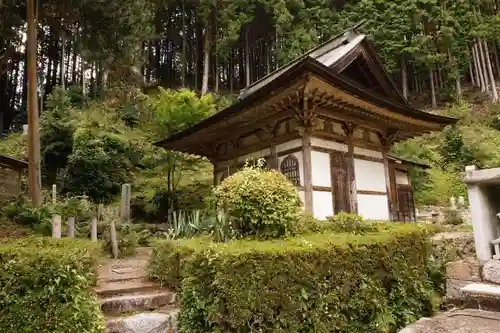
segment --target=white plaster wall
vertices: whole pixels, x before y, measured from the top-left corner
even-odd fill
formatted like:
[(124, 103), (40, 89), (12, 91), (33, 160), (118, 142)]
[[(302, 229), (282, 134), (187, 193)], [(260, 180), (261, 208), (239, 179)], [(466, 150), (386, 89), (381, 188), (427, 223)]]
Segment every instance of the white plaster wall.
[[(289, 154), (295, 156), (298, 160), (299, 164), (300, 184), (302, 186), (304, 186), (304, 179), (303, 160), (303, 155), (302, 151), (298, 151), (300, 152), (296, 152), (291, 154)], [(281, 163), (288, 155), (284, 155), (286, 156), (280, 156), (278, 159), (279, 166), (281, 169)]]
[(312, 182), (313, 186), (331, 187), (331, 182), (330, 161), (330, 155), (327, 153), (312, 151)]
[(311, 140), (311, 145), (323, 148), (331, 149), (339, 151), (346, 152), (348, 151), (348, 148), (346, 144), (341, 143), (333, 141), (326, 140), (318, 138), (312, 137)]
[(358, 206), (358, 213), (366, 219), (373, 220), (389, 220), (388, 200), (386, 195), (373, 195), (357, 194)]
[(359, 190), (385, 192), (387, 191), (386, 184), (384, 164), (382, 163), (358, 159), (354, 159), (356, 183), (357, 190)]
[(302, 147), (302, 140), (300, 139), (295, 139), (278, 145), (276, 145), (276, 149), (277, 153), (291, 149), (299, 147)]
[(270, 149), (268, 148), (262, 150), (245, 155), (237, 158), (238, 162), (239, 163), (243, 163), (247, 161), (247, 160), (254, 159), (263, 158), (270, 155)]
[(356, 154), (369, 157), (378, 158), (382, 159), (383, 157), (383, 156), (382, 152), (368, 149), (363, 148), (359, 147), (354, 147), (354, 154)]
[(396, 170), (395, 172), (396, 184), (407, 185), (409, 185), (409, 178), (407, 173), (405, 172)]
[(333, 198), (331, 192), (321, 191), (313, 191), (313, 213), (314, 217), (320, 220), (324, 220), (328, 217), (334, 215), (333, 210)]

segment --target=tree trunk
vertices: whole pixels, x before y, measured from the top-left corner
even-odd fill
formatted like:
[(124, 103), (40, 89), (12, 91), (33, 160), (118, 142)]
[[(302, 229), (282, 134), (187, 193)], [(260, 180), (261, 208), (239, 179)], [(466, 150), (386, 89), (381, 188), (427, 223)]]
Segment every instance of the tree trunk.
[(209, 69), (210, 71), (210, 34), (209, 27), (208, 23), (206, 24), (204, 35), (204, 57), (203, 70), (202, 87), (201, 94), (203, 95), (207, 93), (208, 91)]
[(251, 82), (250, 69), (250, 62), (249, 41), (249, 28), (248, 26), (245, 30), (245, 41), (244, 56), (243, 54), (245, 61), (245, 87), (246, 87), (250, 86)]
[(182, 15), (181, 13), (182, 21), (182, 46), (181, 67), (181, 84), (182, 88), (186, 88), (186, 38), (187, 32), (186, 34), (185, 9), (185, 0), (182, 0)]
[(406, 100), (408, 100), (408, 78), (407, 65), (404, 57), (402, 57), (402, 63), (401, 61), (402, 68), (401, 66), (402, 81), (402, 85), (403, 95)]
[(85, 69), (85, 62), (83, 58), (81, 58), (81, 64), (80, 62), (81, 68), (81, 79), (82, 95), (85, 96), (86, 96), (87, 92), (86, 88), (87, 82), (86, 84)]
[(61, 38), (61, 61), (60, 80), (60, 84), (62, 89), (64, 90), (66, 89), (65, 78), (65, 66), (66, 46), (66, 40), (64, 35), (62, 35)]
[(485, 88), (486, 91), (489, 91), (489, 80), (487, 72), (487, 66), (485, 56), (482, 45), (480, 44), (482, 43), (480, 39), (477, 39), (477, 45), (481, 66), (483, 78), (484, 78)]
[(495, 63), (495, 71), (498, 79), (500, 76), (500, 59), (496, 41), (495, 43), (494, 41), (492, 46)]
[(474, 71), (472, 66), (473, 61), (469, 60), (469, 73), (471, 80), (471, 82), (473, 86), (477, 86), (477, 83), (474, 75)]
[(488, 72), (489, 82), (491, 85), (492, 95), (492, 99), (493, 103), (497, 103), (499, 99), (495, 80), (493, 73), (488, 47), (487, 42), (483, 40), (482, 43), (481, 41), (483, 51), (485, 55), (486, 66)]
[(455, 81), (457, 99), (460, 99), (462, 95), (462, 91), (461, 87), (460, 76), (459, 70), (454, 58), (452, 56), (450, 48), (448, 46), (447, 51), (447, 52), (450, 68), (452, 70)]
[(436, 95), (434, 79), (434, 70), (432, 69), (430, 69), (429, 73), (429, 77), (431, 93), (431, 97), (432, 107), (435, 108), (437, 107)]
[(229, 81), (229, 89), (231, 94), (233, 93), (234, 89), (234, 51), (232, 48), (230, 51), (229, 59), (228, 78), (227, 78)]
[(474, 41), (473, 48), (473, 56), (475, 64), (476, 74), (477, 80), (478, 78), (480, 88), (482, 92), (486, 92), (486, 84), (484, 79), (483, 72), (481, 67), (481, 63), (477, 43), (478, 42)]

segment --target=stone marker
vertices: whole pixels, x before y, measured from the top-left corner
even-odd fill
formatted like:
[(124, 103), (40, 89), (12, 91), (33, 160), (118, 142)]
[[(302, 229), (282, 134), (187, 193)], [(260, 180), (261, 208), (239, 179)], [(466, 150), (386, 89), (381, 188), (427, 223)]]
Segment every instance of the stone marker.
[(57, 214), (54, 214), (52, 217), (52, 237), (55, 238), (61, 238), (61, 216)]
[(68, 217), (68, 229), (67, 233), (69, 238), (75, 238), (75, 218), (73, 217)]
[(465, 198), (463, 196), (459, 196), (458, 201), (459, 208), (460, 207), (462, 208), (465, 207)]
[(120, 216), (124, 219), (128, 221), (130, 218), (130, 211), (131, 191), (131, 185), (129, 184), (123, 184), (122, 187), (121, 213)]
[(97, 216), (93, 216), (91, 222), (91, 241), (93, 242), (97, 242)]
[(56, 184), (53, 184), (52, 187), (52, 202), (54, 205), (57, 201), (57, 188)]

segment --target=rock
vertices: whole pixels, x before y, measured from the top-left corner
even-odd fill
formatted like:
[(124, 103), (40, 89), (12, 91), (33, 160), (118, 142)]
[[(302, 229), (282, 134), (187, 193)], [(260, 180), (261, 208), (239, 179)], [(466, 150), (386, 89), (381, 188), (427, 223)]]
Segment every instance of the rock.
[(466, 258), (466, 259), (453, 262), (449, 263), (446, 268), (446, 275), (447, 279), (457, 280), (472, 281), (480, 281), (480, 264), (473, 258)]
[(483, 267), (483, 279), (486, 281), (491, 282), (496, 284), (500, 284), (500, 261), (498, 260), (489, 260)]
[(446, 298), (451, 301), (452, 300), (461, 300), (465, 297), (464, 296), (462, 292), (461, 289), (471, 283), (468, 281), (459, 280), (447, 279), (446, 282)]
[(177, 319), (178, 311), (173, 311), (170, 313), (143, 313), (128, 317), (113, 320), (108, 322), (107, 327), (107, 332), (110, 333), (173, 333), (177, 332)]

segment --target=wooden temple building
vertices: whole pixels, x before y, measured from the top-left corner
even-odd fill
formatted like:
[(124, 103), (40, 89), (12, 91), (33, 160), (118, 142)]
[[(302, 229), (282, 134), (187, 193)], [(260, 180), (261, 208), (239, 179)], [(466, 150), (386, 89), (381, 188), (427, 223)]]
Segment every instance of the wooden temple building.
[(367, 37), (351, 28), (242, 90), (238, 102), (196, 125), (158, 143), (163, 148), (207, 157), (214, 165), (214, 180), (216, 184), (239, 169), (250, 159), (265, 158), (268, 167), (284, 173), (298, 188), (306, 210), (311, 211), (316, 218), (322, 219), (342, 211), (358, 213), (368, 219), (415, 221), (413, 194), (408, 174), (408, 166), (412, 163), (388, 155), (390, 148), (396, 142), (433, 131), (442, 130), (445, 126), (455, 123), (456, 119), (432, 114), (412, 108), (398, 90), (383, 67)]

